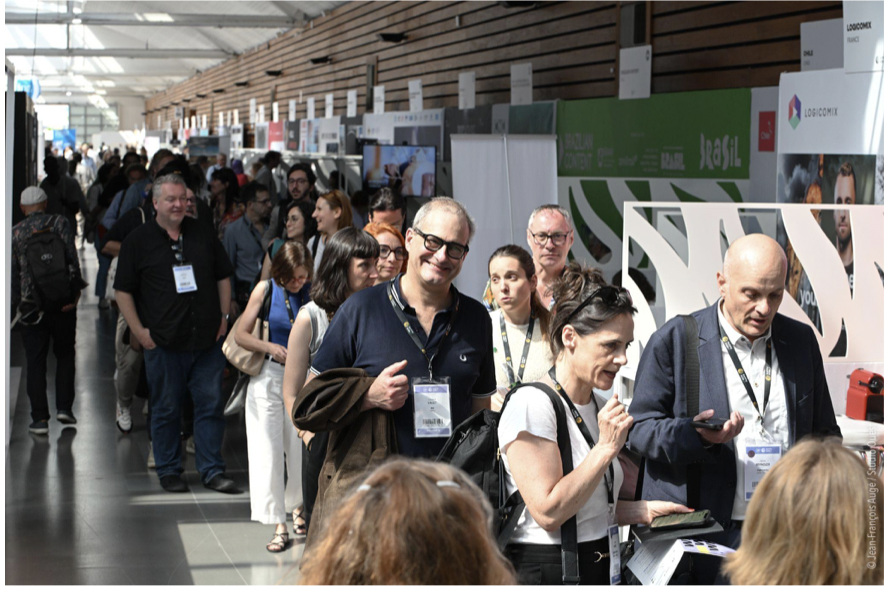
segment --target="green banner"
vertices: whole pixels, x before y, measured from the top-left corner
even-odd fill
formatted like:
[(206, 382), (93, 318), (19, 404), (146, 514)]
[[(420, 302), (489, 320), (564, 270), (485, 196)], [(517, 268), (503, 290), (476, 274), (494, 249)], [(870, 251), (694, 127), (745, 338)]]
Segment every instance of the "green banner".
[(660, 94), (639, 100), (620, 100), (616, 98), (558, 101), (557, 120), (558, 150), (558, 177), (631, 178), (749, 179), (750, 156), (751, 89), (725, 90)]

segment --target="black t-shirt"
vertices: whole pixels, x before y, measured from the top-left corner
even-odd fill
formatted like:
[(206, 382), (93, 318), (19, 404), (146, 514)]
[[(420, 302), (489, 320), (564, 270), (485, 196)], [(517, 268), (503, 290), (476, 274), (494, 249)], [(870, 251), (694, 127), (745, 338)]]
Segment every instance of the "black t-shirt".
[(164, 229), (153, 219), (132, 231), (122, 242), (114, 288), (133, 295), (141, 323), (150, 330), (152, 338), (157, 345), (173, 350), (203, 350), (213, 345), (222, 319), (217, 282), (233, 275), (233, 269), (217, 236), (207, 225), (187, 217), (182, 221), (182, 242), (184, 263), (192, 266), (197, 287), (194, 292), (178, 294), (172, 268), (178, 263), (172, 247), (179, 242), (172, 240)]
[[(351, 367), (364, 369), (370, 376), (378, 376), (387, 366), (405, 359), (409, 362), (400, 374), (410, 377), (428, 377), (428, 363), (406, 331), (392, 307), (384, 283), (355, 293), (337, 311), (312, 362), (312, 372), (317, 373), (336, 368)], [(434, 376), (450, 377), (453, 428), (471, 416), (473, 399), (491, 396), (496, 391), (491, 320), (484, 306), (475, 300), (460, 293), (452, 286), (453, 306), (436, 314), (430, 335), (426, 335), (417, 320), (415, 309), (404, 302), (403, 311), (415, 328), (419, 338), (431, 350), (439, 344), (439, 351), (433, 362)], [(413, 417), (413, 396), (410, 388), (410, 398), (403, 407), (393, 412), (400, 454), (415, 457), (436, 457), (447, 438), (415, 438)], [(455, 297), (458, 301), (458, 310), (449, 336), (444, 335), (453, 313)], [(395, 297), (402, 302), (399, 284), (402, 274), (395, 279)]]

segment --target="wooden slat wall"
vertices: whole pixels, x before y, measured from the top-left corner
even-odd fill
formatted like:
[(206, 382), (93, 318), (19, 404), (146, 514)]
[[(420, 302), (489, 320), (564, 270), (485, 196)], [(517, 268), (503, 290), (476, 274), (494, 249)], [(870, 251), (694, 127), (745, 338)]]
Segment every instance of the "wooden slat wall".
[[(215, 128), (218, 113), (238, 109), (241, 123), (247, 123), (249, 99), (255, 97), (270, 119), (272, 97), (280, 103), (282, 119), (287, 117), (289, 99), (315, 97), (319, 113), (326, 93), (335, 93), (335, 114), (345, 114), (347, 90), (358, 89), (358, 113), (365, 113), (367, 64), (377, 64), (377, 84), (385, 85), (386, 111), (408, 110), (408, 79), (422, 78), (425, 108), (458, 106), (458, 72), (475, 71), (478, 106), (510, 101), (510, 64), (532, 61), (535, 101), (613, 96), (617, 93), (616, 75), (618, 2), (542, 2), (531, 8), (508, 9), (495, 2), (351, 2), (313, 22), (313, 27), (292, 31), (149, 98), (146, 104), (148, 128), (157, 128), (157, 114), (161, 115), (161, 127), (174, 118), (174, 100), (196, 115), (207, 115)], [(660, 92), (777, 85), (780, 72), (800, 70), (800, 22), (842, 17), (842, 2), (651, 2), (649, 7), (653, 54), (652, 92)], [(406, 42), (393, 45), (377, 40), (378, 32), (402, 32), (409, 36)], [(314, 66), (308, 58), (330, 55), (332, 64)], [(266, 70), (283, 70), (283, 75), (275, 78), (265, 75)], [(305, 100), (298, 105), (298, 118), (306, 116)], [(220, 95), (211, 92), (219, 87), (226, 91)], [(247, 80), (249, 87), (233, 86)]]

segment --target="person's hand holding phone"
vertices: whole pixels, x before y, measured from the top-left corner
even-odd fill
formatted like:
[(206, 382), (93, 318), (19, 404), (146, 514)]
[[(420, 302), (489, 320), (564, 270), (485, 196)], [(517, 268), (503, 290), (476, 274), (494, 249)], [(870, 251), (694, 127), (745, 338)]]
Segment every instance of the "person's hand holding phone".
[[(723, 444), (735, 438), (742, 431), (744, 424), (744, 418), (739, 412), (733, 411), (729, 420), (724, 423), (722, 429), (718, 430), (713, 430), (702, 428), (696, 428), (696, 430), (706, 444)], [(715, 413), (713, 409), (709, 409), (702, 412), (693, 418), (693, 421), (703, 422), (713, 418)]]

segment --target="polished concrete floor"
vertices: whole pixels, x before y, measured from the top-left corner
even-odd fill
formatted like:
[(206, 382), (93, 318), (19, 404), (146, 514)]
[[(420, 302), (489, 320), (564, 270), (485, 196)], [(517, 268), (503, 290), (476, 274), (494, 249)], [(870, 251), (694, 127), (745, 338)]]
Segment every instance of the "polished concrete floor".
[[(114, 353), (115, 310), (99, 310), (91, 286), (78, 307), (76, 399), (73, 409), (79, 424), (64, 427), (52, 417), (48, 436), (28, 433), (30, 418), (24, 373), (17, 388), (11, 436), (6, 458), (5, 584), (296, 584), (304, 541), (295, 541), (285, 553), (272, 554), (264, 550), (274, 528), (249, 521), (249, 495), (226, 496), (201, 487), (193, 456), (186, 454), (185, 477), (192, 489), (186, 494), (164, 493), (154, 472), (145, 466), (149, 445), (140, 398), (133, 405), (133, 428), (130, 434), (121, 434), (115, 426)], [(245, 429), (242, 416), (228, 418), (223, 451), (228, 473), (248, 493), (248, 480)], [(93, 284), (97, 266), (94, 248), (89, 245), (80, 253), (87, 281)], [(25, 361), (19, 333), (11, 333), (11, 367), (24, 367)], [(54, 408), (54, 381), (49, 379), (50, 408)], [(50, 356), (50, 375), (54, 375), (53, 360)]]

